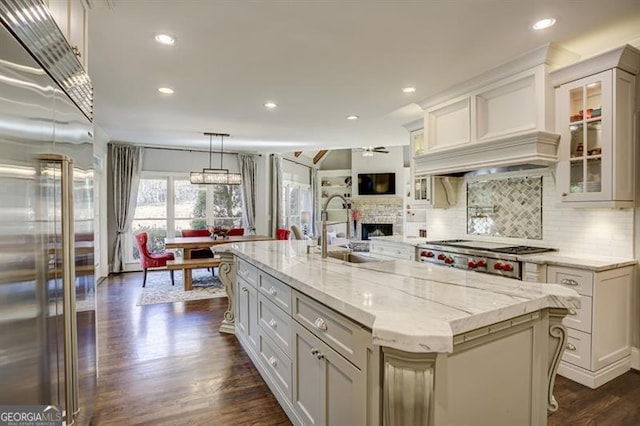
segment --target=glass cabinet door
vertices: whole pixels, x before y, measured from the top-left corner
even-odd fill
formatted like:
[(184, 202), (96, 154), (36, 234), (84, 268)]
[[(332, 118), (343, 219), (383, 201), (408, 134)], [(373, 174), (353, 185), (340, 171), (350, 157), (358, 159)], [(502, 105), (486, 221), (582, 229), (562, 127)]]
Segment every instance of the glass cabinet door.
[(411, 150), (413, 156), (425, 154), (424, 135), (424, 130), (416, 130), (411, 133)]
[(420, 176), (415, 176), (414, 183), (414, 201), (428, 201), (429, 197), (428, 192), (428, 188), (429, 176), (425, 175)]
[(602, 81), (595, 81), (569, 90), (570, 114), (569, 118), (570, 146), (570, 193), (600, 193), (602, 188)]

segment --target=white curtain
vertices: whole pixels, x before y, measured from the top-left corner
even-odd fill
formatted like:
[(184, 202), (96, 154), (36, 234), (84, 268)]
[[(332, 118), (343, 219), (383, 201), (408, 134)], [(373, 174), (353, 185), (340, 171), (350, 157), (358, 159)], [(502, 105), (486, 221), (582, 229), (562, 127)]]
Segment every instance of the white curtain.
[(242, 178), (243, 219), (244, 227), (248, 230), (249, 234), (255, 234), (256, 201), (255, 198), (256, 183), (257, 163), (257, 155), (242, 154), (238, 154)]
[(112, 173), (113, 179), (113, 192), (114, 214), (117, 232), (114, 249), (112, 272), (120, 272), (124, 270), (125, 250), (125, 237), (129, 230), (134, 216), (135, 209), (142, 165), (143, 148), (135, 146), (127, 145), (110, 144)]
[(272, 154), (271, 180), (272, 182), (272, 231), (275, 236), (275, 230), (279, 228), (284, 228), (284, 200), (282, 188), (282, 157), (277, 154)]

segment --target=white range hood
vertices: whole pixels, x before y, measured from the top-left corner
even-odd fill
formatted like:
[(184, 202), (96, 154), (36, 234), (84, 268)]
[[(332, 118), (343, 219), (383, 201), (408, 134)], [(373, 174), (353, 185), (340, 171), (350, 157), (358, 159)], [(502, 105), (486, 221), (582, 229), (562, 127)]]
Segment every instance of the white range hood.
[(463, 145), (456, 147), (432, 151), (422, 155), (414, 157), (416, 172), (422, 174), (443, 175), (466, 172), (481, 169), (499, 168), (511, 166), (530, 165), (549, 166), (558, 162), (558, 147), (560, 136), (555, 134), (541, 131), (533, 131), (529, 133), (519, 134), (509, 137)]

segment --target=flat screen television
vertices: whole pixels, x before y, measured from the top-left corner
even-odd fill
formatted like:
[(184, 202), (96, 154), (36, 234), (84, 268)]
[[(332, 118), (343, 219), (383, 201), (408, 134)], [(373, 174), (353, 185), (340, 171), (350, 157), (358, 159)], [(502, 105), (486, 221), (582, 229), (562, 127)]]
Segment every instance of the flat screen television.
[(358, 195), (393, 195), (396, 193), (395, 182), (395, 173), (360, 173), (358, 176)]

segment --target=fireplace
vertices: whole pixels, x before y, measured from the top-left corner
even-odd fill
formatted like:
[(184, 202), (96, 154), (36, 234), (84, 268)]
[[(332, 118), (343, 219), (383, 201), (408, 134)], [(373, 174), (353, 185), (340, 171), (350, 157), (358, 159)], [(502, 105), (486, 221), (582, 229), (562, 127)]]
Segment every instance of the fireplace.
[(388, 236), (393, 235), (393, 224), (373, 224), (363, 223), (361, 226), (362, 236), (361, 240), (368, 240), (372, 237), (379, 236)]

